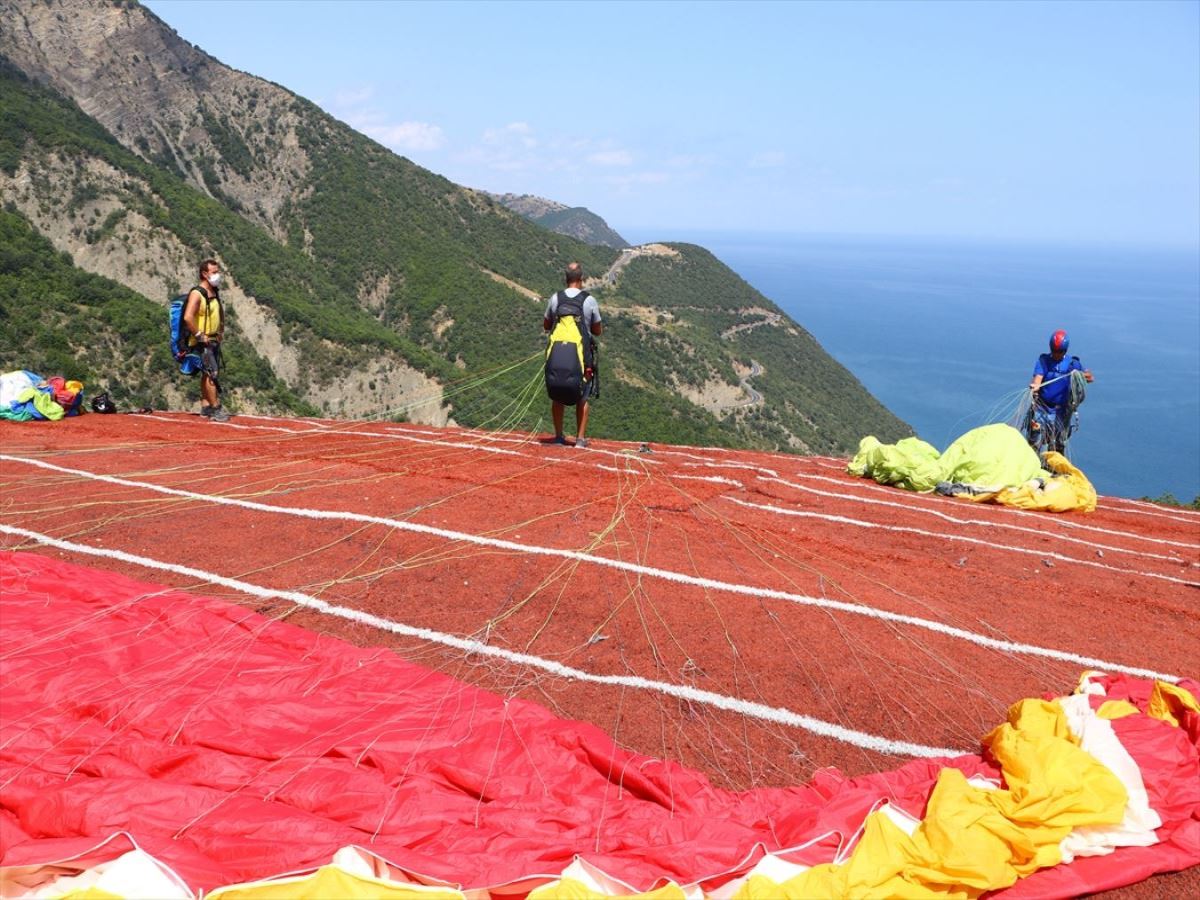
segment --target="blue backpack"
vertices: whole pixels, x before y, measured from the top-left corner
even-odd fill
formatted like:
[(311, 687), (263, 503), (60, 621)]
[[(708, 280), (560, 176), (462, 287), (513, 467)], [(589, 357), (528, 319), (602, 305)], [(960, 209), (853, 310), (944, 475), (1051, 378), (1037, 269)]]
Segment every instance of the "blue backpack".
[(202, 359), (193, 347), (188, 346), (189, 331), (184, 320), (184, 314), (190, 293), (199, 287), (194, 287), (187, 292), (176, 297), (170, 302), (169, 313), (170, 351), (180, 368), (182, 374), (193, 375), (202, 370)]

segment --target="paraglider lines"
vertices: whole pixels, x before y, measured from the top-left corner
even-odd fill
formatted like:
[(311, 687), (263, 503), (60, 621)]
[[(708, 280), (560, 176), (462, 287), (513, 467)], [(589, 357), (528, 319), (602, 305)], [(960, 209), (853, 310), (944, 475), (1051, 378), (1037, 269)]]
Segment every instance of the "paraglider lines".
[(816, 519), (863, 528), (884, 530), (901, 533), (909, 533), (944, 540), (970, 543), (998, 550), (1039, 556), (1125, 574), (1159, 579), (1191, 587), (1200, 587), (1198, 583), (1159, 573), (1123, 569), (1090, 560), (1083, 560), (1050, 551), (996, 543), (963, 535), (949, 534), (911, 527), (870, 522), (837, 515), (790, 509), (746, 501), (731, 497), (724, 497), (726, 501), (745, 507), (758, 509), (782, 515)]
[(1125, 553), (1175, 563), (1184, 562), (1179, 556), (1170, 556), (1114, 546), (1062, 535), (1048, 535), (1046, 531), (1035, 528), (1028, 528), (1010, 523), (957, 517), (931, 508), (919, 507), (892, 501), (888, 501), (824, 491), (795, 483), (782, 478), (760, 476), (760, 480), (780, 484), (793, 489), (816, 495), (866, 504), (885, 506), (937, 517), (945, 521), (957, 524), (990, 528), (1003, 528), (1033, 534), (1042, 538), (1050, 537), (1054, 539), (1083, 545), (1091, 549), (1101, 549), (1112, 552)]
[[(992, 638), (932, 620), (881, 610), (861, 604), (823, 599), (774, 589), (734, 583), (621, 561), (573, 550), (526, 544), (389, 518), (342, 511), (326, 511), (280, 506), (203, 494), (79, 470), (71, 470), (45, 462), (0, 454), (0, 459), (129, 487), (135, 487), (209, 503), (310, 519), (381, 524), (394, 529), (526, 554), (576, 560), (604, 567), (641, 574), (681, 584), (835, 610), (914, 626), (993, 649), (1045, 657), (1092, 667), (1177, 682), (1178, 677), (1138, 667), (1127, 666), (1059, 650)], [(951, 537), (914, 529), (895, 528), (846, 520), (850, 523), (888, 530), (913, 531), (947, 539)], [(806, 515), (838, 521), (845, 517), (831, 517), (765, 507), (785, 514)], [(1082, 563), (1128, 575), (1128, 571), (1087, 561)], [(991, 546), (988, 542), (959, 536), (953, 539)], [(724, 498), (753, 508), (760, 505)]]
[(328, 615), (348, 619), (389, 632), (447, 646), (463, 652), (494, 658), (517, 665), (544, 670), (559, 677), (612, 686), (623, 686), (655, 692), (734, 713), (800, 728), (822, 736), (890, 755), (932, 757), (960, 755), (966, 750), (935, 747), (881, 737), (830, 723), (796, 712), (696, 688), (652, 680), (636, 676), (606, 675), (587, 671), (528, 654), (511, 651), (425, 628), (411, 626), (358, 610), (344, 608), (296, 591), (271, 589), (186, 566), (169, 563), (116, 550), (72, 543), (25, 529), (0, 524), (0, 533), (17, 536), (70, 552), (113, 559), (130, 564), (200, 579), (262, 599), (284, 599)]

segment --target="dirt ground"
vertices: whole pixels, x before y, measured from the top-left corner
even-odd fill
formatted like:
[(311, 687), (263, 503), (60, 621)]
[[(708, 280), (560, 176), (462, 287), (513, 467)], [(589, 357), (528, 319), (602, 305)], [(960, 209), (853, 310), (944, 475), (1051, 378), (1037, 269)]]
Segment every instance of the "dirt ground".
[[(1105, 496), (1092, 515), (1049, 515), (898, 491), (847, 475), (844, 460), (598, 441), (583, 449), (545, 445), (536, 437), (405, 425), (237, 417), (223, 426), (191, 414), (87, 415), (55, 424), (0, 424), (0, 521), (63, 541), (153, 558), (268, 587), (302, 592), (333, 604), (546, 661), (540, 668), (388, 633), (279, 601), (257, 602), (213, 582), (157, 571), (152, 579), (287, 616), (289, 622), (367, 646), (390, 646), (405, 657), (501, 695), (532, 700), (564, 717), (591, 722), (636, 752), (679, 761), (731, 789), (800, 784), (828, 765), (851, 775), (890, 770), (916, 753), (971, 753), (1020, 697), (1068, 693), (1086, 668), (1170, 676), (1200, 677), (1200, 514)], [(1103, 896), (1148, 897), (1200, 894), (1196, 868)], [(699, 698), (555, 675), (552, 666), (694, 688)], [(2, 534), (0, 546), (72, 558), (71, 552)], [(86, 564), (146, 579), (147, 571), (127, 561), (89, 557)], [(737, 699), (721, 709), (708, 696)]]

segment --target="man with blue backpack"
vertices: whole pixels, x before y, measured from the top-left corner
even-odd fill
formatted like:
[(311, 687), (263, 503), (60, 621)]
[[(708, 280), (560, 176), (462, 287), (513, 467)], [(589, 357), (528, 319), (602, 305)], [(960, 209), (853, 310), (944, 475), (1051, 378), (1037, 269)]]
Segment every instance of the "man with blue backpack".
[[(1062, 453), (1073, 429), (1072, 421), (1084, 394), (1083, 382), (1091, 383), (1094, 379), (1090, 370), (1085, 369), (1077, 356), (1066, 357), (1070, 342), (1066, 331), (1059, 329), (1050, 336), (1048, 353), (1040, 354), (1036, 362), (1030, 387), (1033, 403), (1030, 422), (1031, 442), (1044, 444), (1046, 448)], [(1041, 441), (1034, 441), (1038, 431), (1043, 432)]]
[(588, 416), (588, 400), (597, 395), (596, 361), (594, 336), (602, 334), (602, 324), (597, 301), (582, 288), (583, 272), (580, 262), (572, 262), (565, 269), (565, 289), (557, 292), (548, 299), (543, 321), (544, 331), (548, 333), (545, 367), (545, 381), (548, 395), (552, 401), (552, 417), (555, 430), (554, 444), (567, 445), (564, 433), (564, 406), (576, 406), (576, 448), (586, 448), (588, 444), (585, 434)]
[(221, 364), (221, 345), (224, 327), (219, 289), (222, 278), (219, 265), (214, 259), (206, 259), (199, 267), (199, 283), (189, 291), (182, 306), (181, 319), (187, 331), (186, 338), (182, 329), (178, 333), (176, 354), (184, 373), (193, 374), (198, 370), (201, 378), (202, 415), (216, 422), (227, 422), (231, 415), (221, 405), (219, 375)]

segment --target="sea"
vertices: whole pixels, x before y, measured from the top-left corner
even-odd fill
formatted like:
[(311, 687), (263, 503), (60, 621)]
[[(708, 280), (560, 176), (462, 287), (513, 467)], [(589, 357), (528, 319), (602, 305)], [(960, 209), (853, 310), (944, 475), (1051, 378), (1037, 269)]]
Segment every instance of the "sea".
[(1011, 419), (1053, 330), (1068, 330), (1071, 350), (1095, 376), (1080, 410), (1080, 424), (1068, 452), (1101, 493), (1131, 498), (1171, 496), (1186, 503), (1200, 495), (1200, 249), (1080, 245), (1045, 245), (910, 238), (819, 236), (659, 229), (631, 233), (621, 230), (630, 242), (681, 241), (703, 245), (802, 325), (877, 398), (939, 450), (973, 427)]

